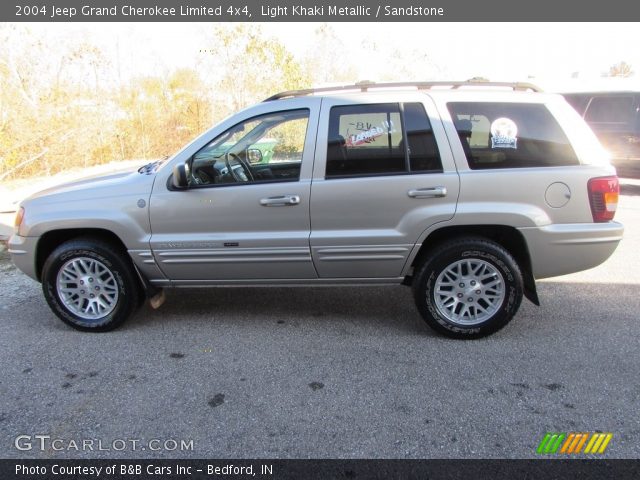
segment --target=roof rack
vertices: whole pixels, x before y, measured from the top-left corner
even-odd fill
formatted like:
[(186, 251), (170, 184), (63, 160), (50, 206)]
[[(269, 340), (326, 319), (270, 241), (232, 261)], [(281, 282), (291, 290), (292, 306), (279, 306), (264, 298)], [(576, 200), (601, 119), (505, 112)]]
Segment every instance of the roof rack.
[(401, 82), (379, 83), (368, 81), (359, 82), (354, 84), (329, 87), (315, 88), (285, 91), (276, 94), (264, 100), (264, 102), (272, 101), (287, 98), (304, 96), (327, 92), (354, 91), (358, 91), (365, 92), (371, 89), (400, 88), (414, 87), (419, 90), (430, 89), (434, 87), (448, 87), (451, 89), (458, 89), (461, 87), (478, 86), (483, 87), (506, 87), (511, 88), (515, 91), (523, 91), (542, 92), (542, 89), (535, 85), (530, 83), (514, 82), (494, 82), (479, 80), (469, 80), (465, 81), (446, 81), (424, 82)]

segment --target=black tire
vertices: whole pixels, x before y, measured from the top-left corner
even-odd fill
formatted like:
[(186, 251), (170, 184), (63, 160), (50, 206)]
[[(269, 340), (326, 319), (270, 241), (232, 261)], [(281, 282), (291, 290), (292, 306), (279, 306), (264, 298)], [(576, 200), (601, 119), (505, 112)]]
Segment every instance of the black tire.
[[(42, 286), (45, 298), (53, 312), (64, 322), (77, 330), (95, 332), (103, 332), (112, 330), (118, 327), (134, 313), (139, 306), (140, 290), (139, 283), (132, 266), (123, 252), (106, 242), (97, 239), (84, 237), (67, 241), (55, 249), (49, 256), (45, 262), (42, 273)], [(95, 314), (97, 318), (89, 319), (81, 316), (74, 312), (73, 307), (66, 305), (57, 288), (58, 275), (65, 265), (74, 260), (87, 259), (105, 267), (111, 275), (105, 274), (110, 281), (112, 291), (117, 289), (117, 297), (112, 302), (104, 316), (99, 313)], [(77, 284), (76, 288), (84, 288)], [(98, 285), (92, 288), (99, 289)]]
[[(413, 286), (414, 300), (425, 322), (436, 331), (449, 337), (461, 339), (470, 339), (484, 337), (501, 329), (511, 320), (518, 310), (523, 296), (523, 278), (518, 264), (508, 251), (495, 242), (479, 237), (463, 237), (440, 245), (434, 249), (416, 270)], [(477, 283), (481, 277), (469, 272), (467, 260), (471, 261), (479, 270), (493, 276), (486, 279), (486, 293), (481, 290), (485, 285)], [(481, 319), (457, 320), (449, 318), (458, 315), (463, 311), (478, 314), (478, 306), (485, 310), (480, 313)], [(465, 285), (465, 278), (454, 281), (455, 275), (442, 273), (451, 268), (456, 269), (458, 265), (464, 270), (459, 270), (461, 278), (466, 274), (469, 283)], [(501, 293), (495, 293), (491, 285), (502, 280)], [(479, 286), (477, 291), (472, 289), (471, 282)], [(462, 293), (463, 288), (471, 289), (471, 293)], [(493, 303), (482, 298), (484, 293)], [(464, 309), (465, 303), (473, 308)], [(459, 301), (452, 297), (462, 297)], [(440, 293), (436, 292), (437, 283)]]

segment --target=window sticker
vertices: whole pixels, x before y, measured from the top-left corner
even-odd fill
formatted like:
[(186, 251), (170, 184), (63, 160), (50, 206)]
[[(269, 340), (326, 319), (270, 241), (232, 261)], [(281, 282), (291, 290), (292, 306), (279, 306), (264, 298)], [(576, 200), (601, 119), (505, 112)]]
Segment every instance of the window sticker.
[(491, 140), (491, 148), (508, 148), (517, 149), (517, 137), (518, 129), (516, 123), (510, 119), (505, 117), (502, 117), (495, 120), (491, 125), (490, 129), (492, 137)]
[(373, 142), (380, 136), (396, 132), (395, 130), (393, 121), (383, 121), (380, 126), (373, 126), (367, 122), (366, 125), (367, 130), (364, 130), (364, 122), (357, 122), (356, 126), (350, 123), (350, 127), (359, 130), (363, 130), (357, 133), (349, 133), (346, 142), (348, 147), (358, 146)]

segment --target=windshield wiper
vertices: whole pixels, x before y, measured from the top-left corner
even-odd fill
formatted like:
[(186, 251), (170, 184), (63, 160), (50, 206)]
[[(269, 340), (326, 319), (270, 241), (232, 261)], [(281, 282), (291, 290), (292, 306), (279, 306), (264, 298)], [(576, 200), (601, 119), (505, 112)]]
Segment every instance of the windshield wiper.
[(165, 157), (165, 159), (152, 162), (145, 165), (144, 165), (138, 169), (138, 172), (142, 174), (150, 174), (155, 173), (155, 172), (160, 165), (167, 159)]

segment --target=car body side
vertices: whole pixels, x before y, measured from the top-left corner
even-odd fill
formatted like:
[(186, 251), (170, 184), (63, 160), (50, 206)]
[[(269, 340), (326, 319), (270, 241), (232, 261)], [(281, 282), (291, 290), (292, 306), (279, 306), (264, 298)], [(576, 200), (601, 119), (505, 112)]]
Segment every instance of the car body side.
[[(14, 261), (20, 269), (38, 281), (46, 254), (65, 240), (89, 231), (113, 240), (127, 252), (142, 278), (154, 286), (356, 283), (397, 283), (410, 281), (416, 261), (429, 249), (459, 234), (474, 233), (491, 238), (513, 252), (527, 278), (529, 299), (536, 299), (534, 280), (583, 270), (598, 265), (611, 255), (622, 237), (623, 227), (617, 222), (593, 223), (586, 182), (592, 177), (616, 175), (592, 133), (563, 99), (554, 95), (492, 92), (482, 93), (485, 101), (544, 103), (555, 118), (559, 119), (581, 162), (580, 166), (471, 170), (447, 106), (452, 96), (445, 91), (353, 94), (295, 98), (262, 103), (231, 116), (197, 138), (160, 167), (154, 174), (132, 173), (72, 184), (38, 194), (23, 202), (25, 220), (8, 245)], [(290, 226), (291, 208), (264, 209), (269, 214), (262, 219), (257, 206), (251, 218), (235, 219), (229, 214), (237, 205), (248, 210), (274, 188), (263, 184), (216, 187), (179, 191), (171, 188), (172, 167), (188, 160), (211, 139), (243, 120), (276, 110), (309, 109), (309, 118), (299, 182), (286, 184), (282, 191), (300, 196), (299, 209), (307, 219)], [(336, 179), (325, 178), (329, 113), (331, 106), (356, 104), (412, 102), (422, 102), (429, 118), (442, 163), (442, 172)], [(559, 208), (549, 205), (544, 196), (552, 184), (564, 184), (570, 192), (566, 205)], [(421, 201), (406, 196), (409, 189), (445, 187), (447, 196)], [(224, 233), (213, 230), (215, 210), (230, 223)], [(225, 265), (240, 265), (241, 276), (226, 277)], [(186, 198), (199, 208), (191, 220), (183, 205)], [(458, 92), (455, 101), (478, 97), (472, 92)], [(262, 226), (252, 232), (240, 220)], [(290, 243), (278, 243), (284, 230)], [(167, 272), (181, 271), (179, 279)], [(184, 270), (170, 270), (183, 264)]]

